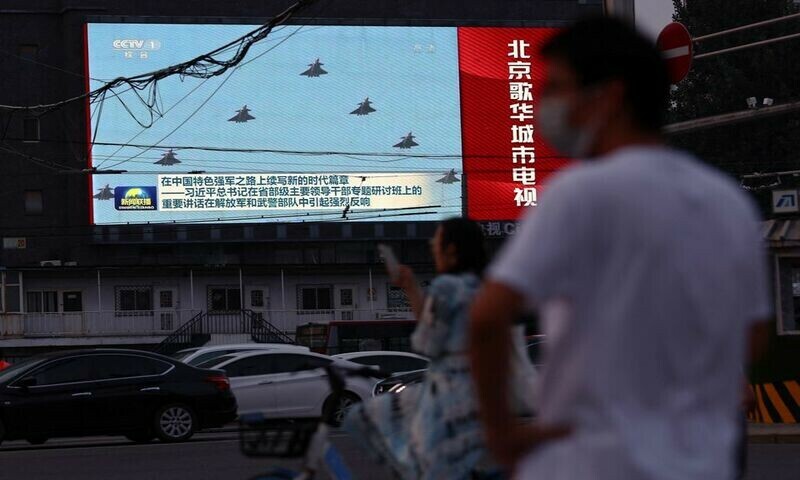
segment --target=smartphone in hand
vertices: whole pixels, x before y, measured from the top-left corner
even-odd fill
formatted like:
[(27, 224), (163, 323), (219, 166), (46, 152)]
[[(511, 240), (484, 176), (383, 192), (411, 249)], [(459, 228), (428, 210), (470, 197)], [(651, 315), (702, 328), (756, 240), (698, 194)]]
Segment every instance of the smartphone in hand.
[(383, 244), (379, 244), (377, 248), (381, 256), (384, 260), (388, 274), (390, 279), (394, 281), (398, 279), (399, 273), (399, 268), (400, 264), (392, 249), (387, 245)]

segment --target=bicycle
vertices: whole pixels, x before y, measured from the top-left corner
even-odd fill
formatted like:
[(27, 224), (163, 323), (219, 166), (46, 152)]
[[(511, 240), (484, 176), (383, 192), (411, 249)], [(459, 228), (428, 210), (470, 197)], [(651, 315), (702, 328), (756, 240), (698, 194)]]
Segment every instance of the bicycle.
[(346, 384), (345, 376), (358, 376), (366, 378), (386, 378), (391, 375), (372, 367), (351, 368), (340, 365), (328, 365), (325, 369), (332, 393), (331, 408), (326, 408), (323, 412), (322, 418), (296, 421), (278, 421), (266, 419), (259, 413), (243, 415), (240, 419), (240, 449), (248, 457), (295, 458), (304, 457), (301, 472), (281, 467), (273, 467), (266, 472), (253, 478), (252, 480), (312, 480), (323, 467), (333, 480), (352, 480), (353, 476), (338, 450), (329, 442), (330, 429), (336, 426), (336, 406), (344, 392)]
[[(366, 378), (385, 378), (392, 376), (373, 367), (352, 368), (339, 365), (328, 365), (325, 369), (332, 393), (332, 408), (324, 409), (322, 418), (290, 422), (265, 419), (261, 413), (243, 415), (240, 419), (240, 449), (246, 456), (265, 458), (304, 458), (301, 470), (297, 471), (281, 467), (274, 467), (250, 480), (313, 480), (323, 468), (333, 480), (354, 480), (353, 476), (342, 456), (329, 440), (330, 429), (336, 426), (336, 407), (346, 387), (345, 376), (358, 376)], [(506, 478), (502, 472), (490, 469), (473, 472), (474, 480), (502, 480)]]

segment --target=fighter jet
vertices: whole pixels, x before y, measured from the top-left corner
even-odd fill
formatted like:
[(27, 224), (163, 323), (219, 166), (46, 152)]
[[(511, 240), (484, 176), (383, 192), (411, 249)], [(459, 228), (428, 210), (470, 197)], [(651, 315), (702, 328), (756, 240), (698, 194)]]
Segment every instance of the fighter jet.
[(232, 121), (238, 123), (244, 123), (250, 120), (256, 119), (249, 114), (250, 110), (245, 104), (242, 109), (236, 111), (238, 113), (227, 121)]
[(371, 107), (371, 102), (367, 96), (364, 101), (359, 104), (358, 108), (349, 113), (354, 114), (360, 116), (367, 115), (372, 112), (377, 111)]
[(163, 158), (153, 163), (164, 166), (169, 166), (181, 163), (181, 161), (176, 158), (175, 154), (172, 149), (170, 149), (161, 157)]
[(314, 77), (318, 77), (327, 74), (328, 72), (324, 70), (321, 66), (325, 64), (321, 63), (319, 58), (317, 58), (314, 63), (308, 65), (310, 68), (300, 74), (300, 75), (310, 77), (308, 78)]
[(414, 137), (411, 131), (405, 136), (401, 137), (402, 141), (394, 145), (394, 147), (404, 149), (408, 149), (415, 146), (418, 146), (418, 143), (414, 142), (415, 135)]
[(444, 177), (436, 181), (438, 183), (447, 184), (451, 184), (460, 182), (460, 178), (457, 178), (456, 173), (454, 169), (451, 169), (450, 171), (446, 173)]
[(112, 188), (108, 184), (103, 188), (99, 189), (98, 193), (93, 196), (94, 199), (103, 200), (109, 200), (114, 198), (114, 193)]

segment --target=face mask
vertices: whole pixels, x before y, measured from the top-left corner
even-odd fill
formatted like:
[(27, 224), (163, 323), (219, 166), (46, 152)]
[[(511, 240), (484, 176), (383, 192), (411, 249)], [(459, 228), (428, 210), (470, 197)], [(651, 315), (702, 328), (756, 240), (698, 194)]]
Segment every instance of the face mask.
[(539, 104), (538, 113), (538, 124), (540, 133), (549, 143), (561, 153), (573, 158), (580, 158), (588, 155), (595, 139), (595, 128), (570, 126), (568, 119), (570, 111), (570, 103), (562, 98), (552, 97), (542, 99)]

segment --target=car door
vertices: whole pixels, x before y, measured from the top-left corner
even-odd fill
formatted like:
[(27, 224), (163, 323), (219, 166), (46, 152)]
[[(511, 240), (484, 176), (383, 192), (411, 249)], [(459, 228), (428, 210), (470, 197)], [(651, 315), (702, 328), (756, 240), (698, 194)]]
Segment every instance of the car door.
[(274, 368), (272, 362), (273, 355), (268, 353), (249, 356), (222, 364), (219, 368), (223, 369), (228, 375), (232, 390), (237, 400), (239, 414), (259, 412), (268, 417), (273, 417), (275, 405), (271, 378)]
[(332, 362), (327, 358), (304, 354), (286, 354), (274, 354), (277, 373), (271, 376), (272, 383), (271, 388), (274, 398), (276, 416), (285, 417), (315, 417), (321, 415), (320, 407), (330, 393), (330, 389), (326, 374), (323, 368)]
[[(55, 436), (82, 435), (85, 431), (87, 415), (90, 407), (88, 403), (93, 393), (89, 372), (89, 360), (85, 355), (60, 359), (49, 362), (21, 377), (8, 387), (9, 398), (3, 405), (5, 415), (13, 416), (18, 425), (22, 425), (27, 437), (42, 437), (46, 438)], [(21, 386), (28, 381), (29, 386)]]
[(163, 361), (133, 354), (106, 354), (91, 356), (91, 371), (94, 382), (93, 394), (91, 400), (94, 432), (100, 434), (119, 433), (139, 429), (150, 424), (152, 414), (168, 393), (163, 387), (165, 373), (174, 367), (170, 364)]

